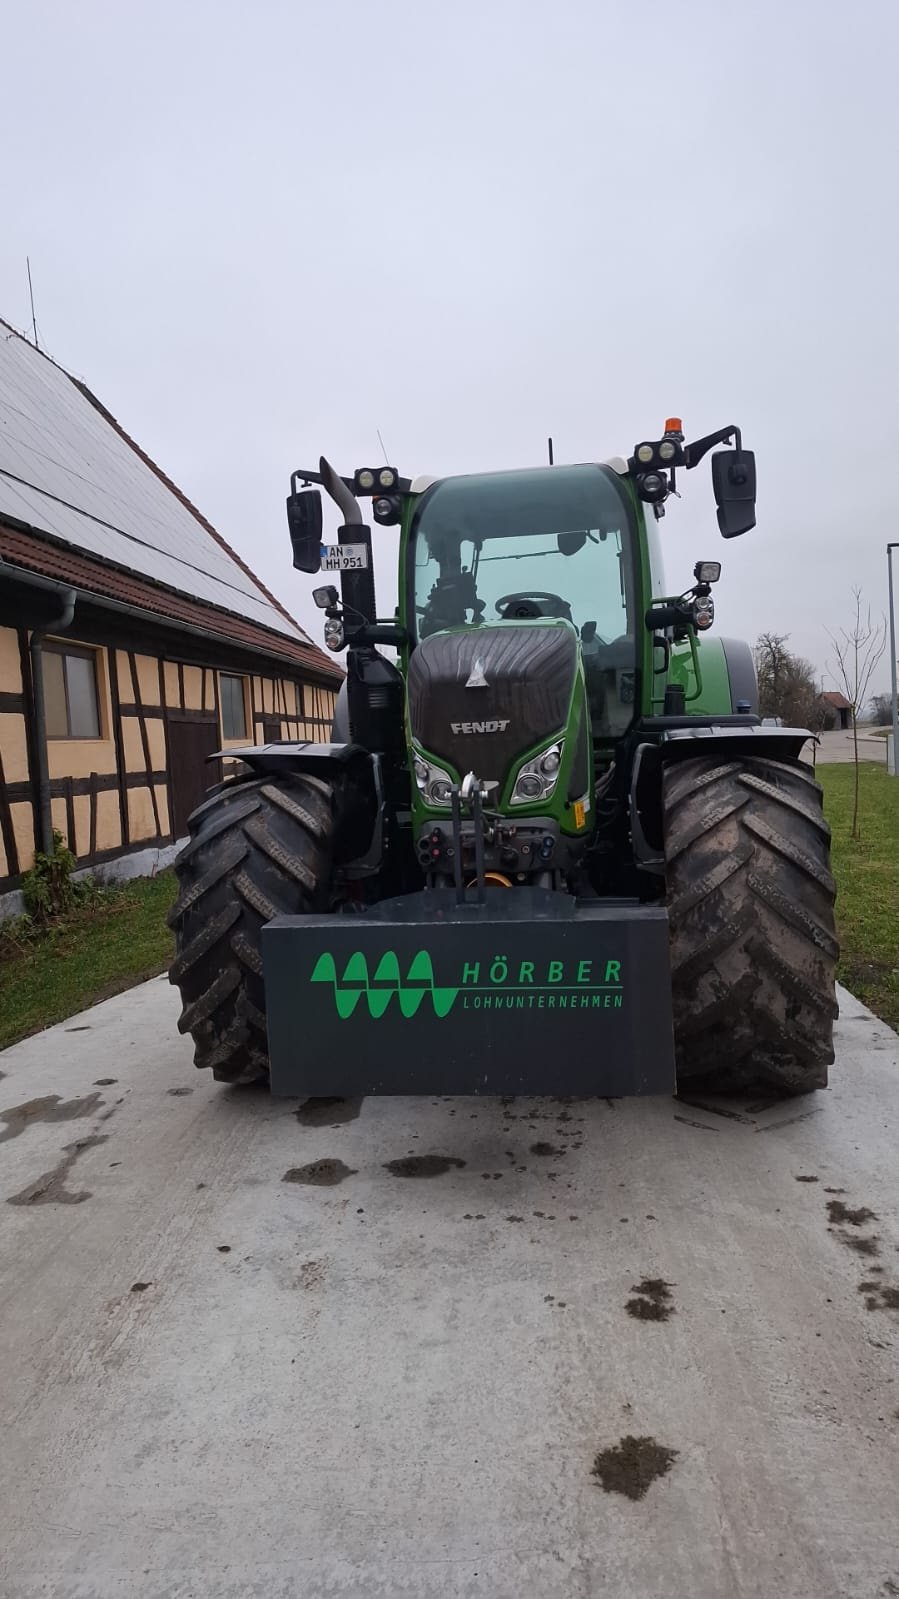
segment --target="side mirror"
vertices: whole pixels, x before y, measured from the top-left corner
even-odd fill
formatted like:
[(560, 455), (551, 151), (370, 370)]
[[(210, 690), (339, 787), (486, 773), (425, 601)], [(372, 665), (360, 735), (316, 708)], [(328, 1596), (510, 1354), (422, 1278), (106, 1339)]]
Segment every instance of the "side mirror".
[(755, 526), (756, 471), (754, 452), (740, 449), (720, 451), (712, 456), (712, 471), (713, 487), (717, 506), (719, 528), (723, 537), (730, 538), (743, 534)]
[(321, 549), (323, 521), (321, 492), (317, 489), (305, 488), (289, 496), (287, 500), (287, 519), (293, 554), (293, 566), (302, 572), (317, 573), (321, 566)]

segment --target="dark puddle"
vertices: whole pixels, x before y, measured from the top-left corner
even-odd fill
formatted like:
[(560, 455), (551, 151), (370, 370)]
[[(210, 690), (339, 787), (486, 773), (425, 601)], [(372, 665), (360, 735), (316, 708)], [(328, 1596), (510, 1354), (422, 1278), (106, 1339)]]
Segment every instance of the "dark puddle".
[(623, 1436), (619, 1444), (597, 1454), (591, 1473), (607, 1493), (619, 1493), (633, 1500), (641, 1500), (654, 1480), (667, 1474), (679, 1451), (658, 1444), (652, 1437)]
[(308, 1127), (330, 1127), (347, 1123), (358, 1118), (364, 1097), (355, 1098), (325, 1097), (309, 1098), (302, 1103), (295, 1112), (296, 1118), (301, 1125)]
[(305, 1166), (291, 1168), (282, 1176), (282, 1182), (315, 1186), (335, 1186), (356, 1173), (355, 1169), (349, 1168), (342, 1160), (326, 1158), (309, 1163)]
[(671, 1289), (673, 1285), (662, 1279), (644, 1278), (641, 1282), (632, 1286), (632, 1294), (637, 1296), (626, 1301), (625, 1310), (635, 1319), (651, 1321), (667, 1321), (676, 1308), (671, 1302)]
[(384, 1167), (394, 1175), (405, 1178), (433, 1178), (444, 1174), (452, 1168), (463, 1168), (467, 1163), (462, 1159), (440, 1155), (425, 1155), (423, 1156), (409, 1156), (384, 1163)]
[(103, 1101), (100, 1093), (94, 1093), (63, 1102), (58, 1094), (34, 1099), (0, 1113), (0, 1121), (6, 1124), (0, 1135), (0, 1143), (13, 1139), (23, 1133), (28, 1125), (39, 1122), (48, 1123), (66, 1122), (92, 1115)]
[(81, 1154), (87, 1150), (108, 1141), (108, 1135), (97, 1134), (65, 1147), (64, 1155), (56, 1167), (41, 1176), (18, 1193), (9, 1197), (7, 1202), (13, 1205), (24, 1206), (47, 1203), (72, 1204), (84, 1202), (92, 1197), (89, 1190), (73, 1191), (65, 1187), (67, 1177)]

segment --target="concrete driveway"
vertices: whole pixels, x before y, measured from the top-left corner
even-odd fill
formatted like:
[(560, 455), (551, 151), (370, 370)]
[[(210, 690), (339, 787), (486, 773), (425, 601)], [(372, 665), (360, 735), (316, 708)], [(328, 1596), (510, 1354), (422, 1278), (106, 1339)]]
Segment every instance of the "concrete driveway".
[[(852, 731), (833, 730), (820, 733), (816, 751), (813, 744), (806, 745), (804, 755), (807, 760), (815, 760), (818, 764), (833, 763), (852, 763), (855, 759)], [(858, 741), (859, 760), (873, 761), (885, 766), (887, 761), (887, 741), (883, 738), (874, 736), (874, 728), (859, 728)]]
[(171, 989), (158, 979), (0, 1056), (2, 1438), (0, 1591), (5, 1599), (314, 1599), (337, 1595), (546, 1599), (647, 1596), (867, 1599), (899, 1591), (899, 1039), (845, 995), (832, 1089), (799, 1102), (735, 1107), (670, 1102), (372, 1101), (310, 1115), (258, 1091), (225, 1090), (193, 1072)]

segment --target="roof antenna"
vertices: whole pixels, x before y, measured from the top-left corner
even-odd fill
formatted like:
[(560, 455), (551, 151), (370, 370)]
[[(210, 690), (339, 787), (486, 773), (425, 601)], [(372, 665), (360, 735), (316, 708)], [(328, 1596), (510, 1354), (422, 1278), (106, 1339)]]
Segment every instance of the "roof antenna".
[(550, 436), (547, 441), (548, 445), (548, 459), (550, 466), (554, 465), (554, 459), (553, 440)]
[(35, 348), (39, 350), (39, 346), (36, 321), (31, 271), (30, 264), (30, 258), (26, 256), (27, 271), (30, 300)]
[(389, 466), (390, 462), (383, 439), (381, 434), (380, 429), (376, 429), (378, 440), (385, 459), (385, 464)]

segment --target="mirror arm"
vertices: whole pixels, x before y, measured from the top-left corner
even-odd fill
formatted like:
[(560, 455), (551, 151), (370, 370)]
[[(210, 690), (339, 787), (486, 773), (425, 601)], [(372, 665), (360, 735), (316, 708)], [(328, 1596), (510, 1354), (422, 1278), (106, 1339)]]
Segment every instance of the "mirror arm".
[(741, 429), (734, 424), (702, 438), (684, 447), (685, 466), (689, 469), (695, 467), (714, 445), (727, 443), (734, 437), (736, 451), (739, 456), (742, 451)]

